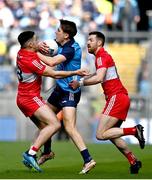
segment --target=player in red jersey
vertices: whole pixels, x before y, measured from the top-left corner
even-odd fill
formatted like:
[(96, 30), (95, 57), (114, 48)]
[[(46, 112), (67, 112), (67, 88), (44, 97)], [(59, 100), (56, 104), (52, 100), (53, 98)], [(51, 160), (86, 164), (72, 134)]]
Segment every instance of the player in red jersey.
[(18, 87), (17, 100), (17, 104), (19, 108), (24, 114), (26, 116), (30, 118), (40, 130), (40, 132), (38, 136), (29, 150), (23, 153), (23, 163), (29, 168), (33, 167), (35, 169), (40, 172), (42, 171), (38, 165), (36, 159), (36, 154), (39, 149), (60, 127), (60, 123), (57, 119), (55, 114), (43, 100), (40, 95), (41, 87), (41, 76), (47, 76), (55, 78), (63, 78), (74, 75), (78, 75), (82, 76), (88, 74), (86, 70), (66, 71), (55, 71), (50, 67), (41, 63), (40, 59), (37, 54), (38, 46), (38, 41), (36, 36), (33, 31), (24, 31), (18, 36), (18, 40), (21, 46), (21, 48), (17, 55), (17, 74), (19, 82)]
[(89, 33), (88, 41), (87, 42), (88, 52), (95, 55), (95, 59), (96, 73), (90, 77), (82, 78), (79, 82), (74, 80), (70, 84), (71, 87), (75, 89), (81, 85), (87, 86), (96, 84), (101, 83), (103, 89), (105, 94), (106, 104), (102, 113), (100, 117), (96, 133), (96, 138), (99, 140), (110, 140), (128, 160), (130, 164), (130, 172), (133, 174), (139, 173), (138, 172), (141, 167), (141, 161), (138, 160), (128, 147), (125, 141), (121, 138), (122, 136), (131, 135), (135, 136), (138, 139), (141, 149), (143, 149), (145, 145), (145, 140), (143, 134), (143, 126), (139, 124), (134, 127), (126, 128), (120, 128), (121, 124), (126, 118), (129, 109), (130, 103), (130, 99), (129, 99), (127, 90), (125, 89), (120, 80), (116, 68), (115, 64), (110, 54), (103, 48), (105, 41), (105, 37), (103, 33), (96, 31)]

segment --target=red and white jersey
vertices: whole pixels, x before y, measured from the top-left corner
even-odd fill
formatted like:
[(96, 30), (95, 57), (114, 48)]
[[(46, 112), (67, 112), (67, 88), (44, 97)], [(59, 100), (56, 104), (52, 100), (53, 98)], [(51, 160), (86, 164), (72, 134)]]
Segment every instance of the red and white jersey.
[(18, 89), (18, 96), (40, 96), (41, 86), (42, 80), (41, 76), (46, 66), (41, 63), (39, 58), (35, 52), (29, 51), (24, 49), (20, 49), (17, 55), (17, 75), (19, 80)]
[(109, 55), (107, 51), (104, 50), (104, 48), (99, 48), (101, 49), (97, 52), (96, 57), (95, 63), (96, 69), (97, 70), (101, 68), (106, 68), (107, 70), (106, 74), (104, 78), (104, 80), (102, 84), (103, 89), (106, 96), (111, 96), (115, 94), (122, 93), (128, 94), (127, 93), (127, 91), (122, 84), (119, 78), (115, 64), (111, 56), (112, 55)]

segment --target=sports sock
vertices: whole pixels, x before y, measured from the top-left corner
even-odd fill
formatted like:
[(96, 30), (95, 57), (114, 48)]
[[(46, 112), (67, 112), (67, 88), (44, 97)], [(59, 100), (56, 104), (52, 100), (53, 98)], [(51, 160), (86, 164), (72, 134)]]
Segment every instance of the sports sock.
[(45, 154), (49, 154), (51, 151), (51, 142), (52, 142), (51, 138), (49, 139), (48, 139), (46, 143), (44, 145), (44, 149), (43, 153)]
[(37, 148), (33, 146), (32, 146), (28, 152), (28, 154), (33, 156), (36, 155), (37, 151), (38, 153), (38, 148)]
[(128, 160), (131, 165), (134, 165), (135, 164), (137, 160), (135, 156), (134, 156), (132, 152), (131, 152), (124, 154)]
[(135, 135), (137, 130), (136, 131), (136, 127), (132, 127), (130, 128), (123, 128), (124, 135)]
[(81, 154), (83, 158), (85, 164), (86, 163), (87, 163), (91, 161), (92, 159), (88, 151), (88, 149), (84, 149), (86, 150), (81, 151)]

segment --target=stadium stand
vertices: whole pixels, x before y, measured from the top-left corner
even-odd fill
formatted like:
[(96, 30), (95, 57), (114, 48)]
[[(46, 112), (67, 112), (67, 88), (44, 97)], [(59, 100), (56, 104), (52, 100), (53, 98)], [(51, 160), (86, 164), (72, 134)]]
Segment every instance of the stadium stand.
[(142, 59), (145, 55), (146, 49), (137, 44), (110, 44), (109, 43), (108, 48), (112, 55), (114, 59), (117, 66), (120, 77), (122, 81), (128, 90), (129, 92), (134, 93), (136, 92), (136, 75), (137, 69), (138, 69)]

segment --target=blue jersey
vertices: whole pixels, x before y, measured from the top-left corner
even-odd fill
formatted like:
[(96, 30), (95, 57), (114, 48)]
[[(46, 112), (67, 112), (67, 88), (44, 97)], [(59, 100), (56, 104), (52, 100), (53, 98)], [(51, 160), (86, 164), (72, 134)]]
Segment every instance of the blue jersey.
[[(62, 46), (59, 46), (58, 54), (61, 54), (66, 57), (66, 61), (63, 62), (57, 65), (57, 70), (62, 71), (60, 70), (67, 71), (73, 71), (81, 68), (81, 60), (82, 52), (80, 47), (78, 43), (73, 39), (69, 41)], [(57, 79), (56, 82), (59, 87), (60, 85), (60, 88), (66, 91), (69, 91), (75, 93), (81, 90), (79, 89), (81, 88), (77, 88), (76, 90), (74, 90), (69, 86), (69, 83), (73, 80), (80, 80), (80, 76), (76, 75), (74, 76), (73, 76), (61, 79)]]

